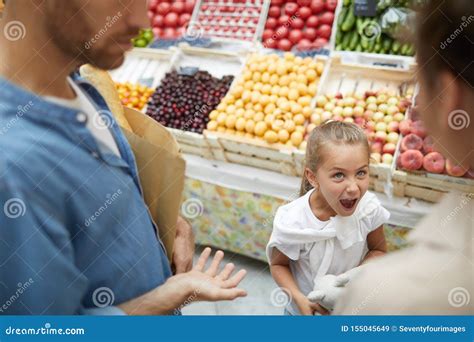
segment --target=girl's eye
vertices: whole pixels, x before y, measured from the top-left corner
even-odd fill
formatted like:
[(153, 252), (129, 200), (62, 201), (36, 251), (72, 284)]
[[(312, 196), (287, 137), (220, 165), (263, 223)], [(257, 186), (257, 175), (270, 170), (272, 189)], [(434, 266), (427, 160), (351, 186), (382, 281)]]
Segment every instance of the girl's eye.
[(361, 171), (358, 171), (357, 175), (358, 177), (362, 177), (366, 175), (368, 173), (364, 170), (359, 170)]
[(340, 172), (337, 173), (332, 176), (337, 180), (340, 180), (344, 178), (344, 174)]

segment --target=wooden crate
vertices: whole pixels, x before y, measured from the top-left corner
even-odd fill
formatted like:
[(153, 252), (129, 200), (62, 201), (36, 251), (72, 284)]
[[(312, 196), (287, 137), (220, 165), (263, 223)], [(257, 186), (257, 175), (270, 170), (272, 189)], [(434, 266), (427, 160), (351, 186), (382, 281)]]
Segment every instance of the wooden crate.
[(164, 76), (171, 66), (175, 52), (171, 50), (164, 50), (145, 48), (136, 48), (125, 54), (125, 60), (122, 66), (115, 70), (109, 72), (114, 81), (122, 83), (127, 82), (142, 84), (155, 89), (159, 84)]
[(340, 54), (336, 54), (329, 60), (328, 65), (323, 73), (319, 84), (318, 93), (323, 95), (340, 93), (345, 94), (350, 93), (363, 95), (367, 91), (374, 91), (384, 89), (395, 92), (400, 95), (405, 94), (410, 87), (415, 87), (415, 64), (410, 65), (409, 69), (405, 70), (382, 66), (373, 66), (354, 63), (344, 63)]
[[(212, 151), (213, 158), (217, 160), (226, 161), (273, 171), (292, 176), (301, 176), (302, 174), (304, 159), (304, 151), (281, 144), (268, 144), (262, 139), (244, 137), (222, 133), (208, 131), (206, 130), (204, 134)], [(325, 56), (317, 56), (314, 60), (326, 63), (328, 58)]]

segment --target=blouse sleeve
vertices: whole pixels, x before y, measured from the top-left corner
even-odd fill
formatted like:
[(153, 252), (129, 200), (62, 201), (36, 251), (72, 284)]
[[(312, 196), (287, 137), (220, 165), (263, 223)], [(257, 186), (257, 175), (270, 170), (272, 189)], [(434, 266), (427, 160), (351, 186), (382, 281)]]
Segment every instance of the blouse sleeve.
[(387, 222), (390, 217), (390, 213), (382, 206), (380, 202), (374, 194), (369, 194), (371, 195), (368, 201), (364, 205), (360, 213), (362, 221), (367, 233), (368, 234), (380, 227), (383, 224)]

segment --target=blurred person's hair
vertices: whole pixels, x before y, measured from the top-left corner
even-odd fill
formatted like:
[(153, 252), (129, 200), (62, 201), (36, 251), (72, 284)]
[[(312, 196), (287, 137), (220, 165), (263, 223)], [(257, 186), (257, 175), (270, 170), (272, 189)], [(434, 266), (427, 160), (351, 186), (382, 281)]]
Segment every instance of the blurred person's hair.
[(436, 77), (443, 71), (449, 71), (463, 82), (469, 85), (471, 88), (474, 87), (474, 67), (473, 63), (474, 49), (474, 0), (457, 0), (453, 1), (441, 0), (428, 0), (425, 6), (423, 6), (417, 19), (417, 31), (416, 35), (417, 55), (419, 65), (424, 78), (429, 81), (429, 85), (434, 85), (437, 81)]

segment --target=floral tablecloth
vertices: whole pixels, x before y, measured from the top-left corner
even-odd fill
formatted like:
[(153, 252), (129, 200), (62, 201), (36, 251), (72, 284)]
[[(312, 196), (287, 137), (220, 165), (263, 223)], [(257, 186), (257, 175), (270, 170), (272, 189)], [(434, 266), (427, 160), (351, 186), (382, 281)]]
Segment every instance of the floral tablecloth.
[[(265, 252), (265, 247), (270, 236), (272, 228), (273, 217), (278, 207), (286, 203), (284, 200), (265, 195), (239, 191), (193, 179), (187, 177), (185, 183), (184, 199), (181, 209), (181, 213), (192, 225), (195, 231), (197, 244), (208, 245), (237, 253), (260, 260), (266, 261)], [(410, 229), (385, 224), (385, 231), (389, 252), (407, 246), (406, 236)]]

